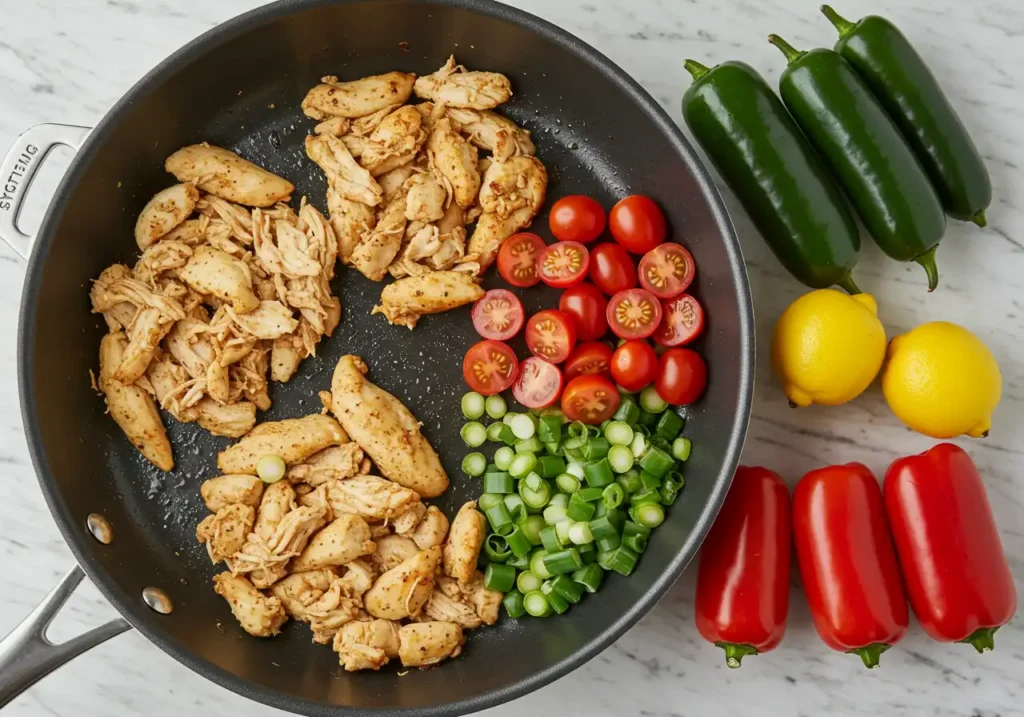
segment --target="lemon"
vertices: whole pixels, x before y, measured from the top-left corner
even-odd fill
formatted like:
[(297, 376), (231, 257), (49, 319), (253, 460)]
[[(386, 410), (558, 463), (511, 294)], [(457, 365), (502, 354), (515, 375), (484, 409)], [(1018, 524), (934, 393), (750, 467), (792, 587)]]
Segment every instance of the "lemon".
[(932, 322), (920, 326), (892, 340), (889, 347), (887, 363), (882, 378), (883, 393), (892, 411), (911, 428), (928, 436), (943, 439), (965, 434), (980, 438), (990, 431), (992, 414), (1001, 397), (1001, 374), (993, 355), (981, 340), (967, 329), (949, 322)]
[(830, 288), (810, 292), (794, 301), (781, 316), (776, 324), (772, 345), (772, 364), (790, 402), (802, 408), (811, 404), (838, 405), (854, 399), (869, 386), (881, 368), (885, 355), (886, 340), (884, 329), (877, 316), (877, 306), (873, 297), (867, 294), (848, 295)]

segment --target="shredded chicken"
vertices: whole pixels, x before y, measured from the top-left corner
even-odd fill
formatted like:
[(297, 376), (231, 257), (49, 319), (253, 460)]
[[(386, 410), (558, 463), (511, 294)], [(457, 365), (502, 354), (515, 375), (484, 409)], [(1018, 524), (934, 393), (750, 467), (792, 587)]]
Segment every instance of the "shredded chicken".
[(287, 615), (278, 597), (267, 597), (258, 591), (246, 578), (226, 572), (214, 577), (214, 590), (227, 601), (233, 614), (246, 632), (257, 637), (268, 637), (278, 634), (283, 623), (287, 621)]
[(385, 287), (381, 295), (382, 304), (374, 308), (372, 313), (382, 313), (390, 323), (413, 329), (422, 315), (437, 313), (474, 302), (483, 296), (485, 292), (472, 276), (460, 271), (440, 271), (401, 279)]
[(392, 659), (399, 657), (399, 625), (395, 621), (380, 619), (367, 621), (348, 622), (336, 634), (333, 641), (333, 648), (339, 655), (340, 662), (347, 672), (367, 669), (378, 670)]
[(293, 483), (303, 482), (314, 487), (330, 481), (341, 481), (361, 474), (361, 465), (365, 454), (356, 442), (349, 442), (341, 445), (329, 447), (311, 456), (301, 463), (291, 466), (286, 473), (287, 480)]
[(310, 90), (302, 103), (302, 108), (305, 114), (313, 119), (322, 120), (333, 117), (360, 118), (390, 106), (404, 104), (408, 99), (413, 89), (414, 75), (398, 72), (392, 72), (382, 75), (372, 76), (349, 82), (339, 82), (338, 77), (328, 76), (321, 79), (322, 83)]
[(416, 96), (447, 107), (466, 108), (482, 110), (493, 108), (509, 100), (512, 94), (509, 79), (502, 74), (490, 72), (468, 71), (457, 63), (452, 55), (441, 68), (432, 74), (415, 79), (414, 90)]

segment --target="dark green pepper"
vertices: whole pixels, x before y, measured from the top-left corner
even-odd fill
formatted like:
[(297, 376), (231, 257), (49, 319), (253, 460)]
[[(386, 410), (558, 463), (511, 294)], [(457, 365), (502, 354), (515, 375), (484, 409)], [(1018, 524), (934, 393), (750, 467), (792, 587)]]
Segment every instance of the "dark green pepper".
[(768, 38), (787, 58), (788, 66), (780, 77), (780, 91), (784, 103), (812, 143), (832, 168), (868, 230), (884, 253), (899, 261), (915, 261), (926, 269), (930, 292), (939, 284), (934, 254), (945, 231), (945, 218), (940, 200), (927, 175), (897, 128), (864, 82), (840, 55), (828, 49), (815, 49), (805, 52), (797, 51), (777, 35)]
[(900, 129), (931, 179), (949, 216), (964, 221), (972, 221), (982, 228), (986, 223), (984, 211), (992, 201), (991, 181), (983, 160), (960, 119), (925, 62), (898, 28), (883, 17), (867, 16), (855, 24), (846, 20), (825, 4), (821, 10), (841, 33), (834, 49), (847, 60), (864, 80)]
[(725, 62), (710, 70), (692, 60), (686, 60), (685, 67), (696, 79), (683, 98), (683, 114), (689, 128), (734, 193), (777, 258), (795, 278), (813, 289), (838, 285), (852, 293), (860, 293), (849, 274), (857, 261), (860, 243), (857, 227), (837, 185), (772, 89), (756, 71), (744, 63)]

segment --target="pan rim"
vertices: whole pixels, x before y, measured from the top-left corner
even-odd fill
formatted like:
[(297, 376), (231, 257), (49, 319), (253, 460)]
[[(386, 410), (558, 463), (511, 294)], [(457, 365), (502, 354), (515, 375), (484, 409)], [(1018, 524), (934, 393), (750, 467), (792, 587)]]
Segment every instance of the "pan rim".
[[(532, 692), (577, 669), (611, 645), (650, 610), (673, 585), (697, 551), (720, 508), (739, 459), (750, 418), (753, 391), (754, 335), (752, 299), (740, 244), (727, 209), (704, 164), (671, 117), (641, 85), (607, 57), (572, 34), (528, 12), (489, 0), (414, 0), (426, 4), (455, 7), (519, 25), (581, 57), (592, 69), (606, 76), (654, 121), (693, 173), (724, 242), (739, 305), (740, 377), (739, 395), (724, 460), (704, 511), (680, 550), (640, 600), (578, 650), (545, 669), (495, 691), (435, 707), (380, 709), (338, 706), (297, 697), (250, 682), (172, 643), (138, 616), (148, 607), (124, 592), (83, 544), (88, 539), (66, 504), (52, 477), (44, 450), (34, 398), (35, 375), (31, 353), (43, 269), (64, 210), (64, 202), (52, 201), (45, 215), (27, 267), (19, 317), (18, 340), (18, 381), (22, 416), (32, 462), (45, 499), (61, 533), (79, 564), (115, 609), (156, 646), (199, 675), (242, 696), (276, 708), (319, 717), (340, 712), (379, 717), (445, 717), (471, 713), (508, 702)], [(54, 196), (61, 197), (69, 187), (74, 186), (113, 130), (122, 112), (137, 99), (156, 89), (187, 62), (252, 29), (285, 16), (320, 6), (364, 1), (360, 0), (281, 0), (234, 17), (186, 43), (143, 76), (107, 112), (73, 160)]]

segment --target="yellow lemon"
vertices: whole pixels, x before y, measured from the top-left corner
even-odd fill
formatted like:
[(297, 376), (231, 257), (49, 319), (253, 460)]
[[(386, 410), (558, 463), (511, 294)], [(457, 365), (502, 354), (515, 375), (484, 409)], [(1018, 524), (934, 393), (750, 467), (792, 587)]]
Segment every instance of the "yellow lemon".
[(920, 326), (891, 340), (882, 380), (883, 392), (890, 408), (909, 427), (928, 436), (943, 439), (965, 434), (975, 437), (986, 436), (991, 426), (991, 416), (1001, 397), (1001, 374), (993, 355), (979, 338), (963, 327), (947, 322), (932, 322)]
[(886, 342), (884, 329), (877, 316), (877, 306), (873, 297), (867, 294), (848, 295), (830, 288), (810, 292), (793, 302), (780, 317), (776, 325), (772, 343), (772, 361), (775, 372), (782, 382), (787, 396), (793, 405), (803, 407), (815, 403), (825, 405), (838, 405), (854, 399), (869, 386), (881, 368), (885, 355)]

